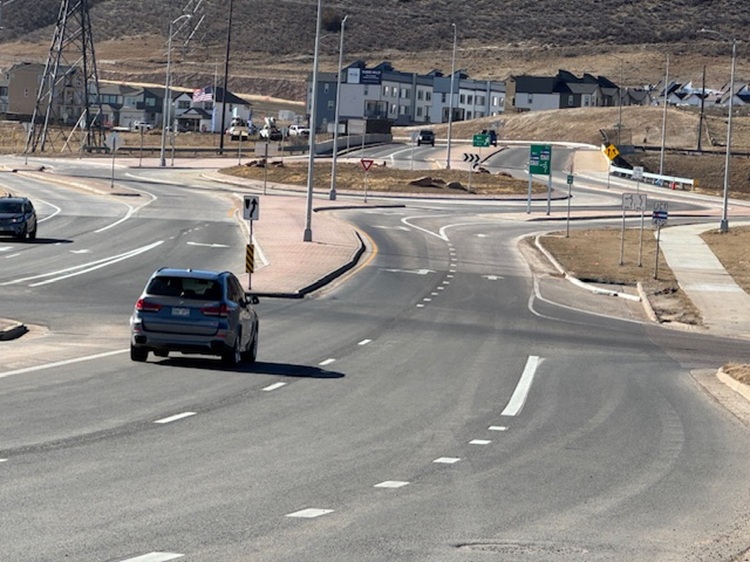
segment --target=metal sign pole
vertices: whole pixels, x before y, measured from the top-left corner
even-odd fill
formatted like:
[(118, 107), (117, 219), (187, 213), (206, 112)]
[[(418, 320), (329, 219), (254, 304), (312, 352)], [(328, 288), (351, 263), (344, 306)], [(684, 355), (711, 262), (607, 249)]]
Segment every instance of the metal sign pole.
[(267, 138), (264, 144), (264, 172), (263, 191), (263, 195), (266, 195), (267, 183), (268, 158), (268, 140)]
[(364, 185), (364, 203), (367, 203), (368, 185), (368, 170), (365, 170)]
[(625, 230), (626, 212), (625, 207), (623, 204), (622, 215), (621, 240), (620, 249), (620, 260), (619, 264), (620, 266), (624, 265), (624, 250)]
[(139, 128), (140, 132), (140, 141), (139, 158), (139, 162), (138, 166), (141, 167), (142, 159), (143, 148), (144, 136), (144, 127), (140, 126)]
[(529, 173), (528, 199), (527, 200), (527, 214), (530, 214), (531, 210), (532, 185), (533, 183), (533, 174)]
[(115, 168), (115, 164), (116, 146), (117, 142), (116, 138), (115, 138), (112, 143), (112, 158), (111, 181), (111, 188), (114, 188)]
[(567, 208), (566, 231), (566, 238), (569, 238), (570, 230), (570, 223), (571, 205), (572, 193), (573, 177), (571, 173), (568, 183), (568, 193)]
[(642, 267), (642, 255), (643, 243), (644, 221), (644, 211), (642, 208), (641, 213), (641, 218), (640, 229), (639, 242), (638, 265), (638, 267)]
[(548, 180), (547, 203), (547, 209), (546, 214), (550, 216), (551, 208), (551, 202), (552, 180), (552, 175), (551, 170), (550, 168), (548, 175)]
[(655, 260), (654, 279), (658, 281), (659, 252), (660, 254), (660, 241), (661, 223), (657, 226), (657, 230), (656, 253)]

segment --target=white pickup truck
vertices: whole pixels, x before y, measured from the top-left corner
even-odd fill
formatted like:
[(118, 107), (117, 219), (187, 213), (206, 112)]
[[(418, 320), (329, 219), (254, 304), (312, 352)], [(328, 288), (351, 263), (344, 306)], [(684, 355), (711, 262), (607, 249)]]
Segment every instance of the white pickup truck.
[(289, 136), (308, 136), (310, 133), (310, 129), (299, 125), (289, 125)]

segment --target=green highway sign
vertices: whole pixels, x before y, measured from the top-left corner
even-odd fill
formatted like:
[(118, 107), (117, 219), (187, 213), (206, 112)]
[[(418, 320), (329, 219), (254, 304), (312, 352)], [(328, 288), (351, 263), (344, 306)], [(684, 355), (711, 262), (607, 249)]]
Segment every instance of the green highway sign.
[(531, 145), (530, 149), (529, 168), (529, 173), (539, 175), (550, 175), (551, 171), (551, 157), (552, 149), (551, 145)]
[(490, 147), (490, 135), (486, 134), (473, 134), (473, 147)]

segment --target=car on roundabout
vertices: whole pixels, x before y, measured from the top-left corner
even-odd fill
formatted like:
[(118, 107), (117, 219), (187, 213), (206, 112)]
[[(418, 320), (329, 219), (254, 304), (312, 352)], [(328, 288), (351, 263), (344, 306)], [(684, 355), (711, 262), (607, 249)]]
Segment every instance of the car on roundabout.
[(253, 306), (259, 302), (257, 296), (245, 292), (236, 276), (227, 270), (222, 272), (194, 269), (162, 268), (152, 274), (136, 303), (130, 319), (131, 336), (130, 349), (131, 361), (146, 362), (150, 351), (157, 357), (168, 357), (171, 352), (220, 356), (223, 363), (228, 366), (236, 366), (242, 363), (252, 363), (257, 359), (259, 332), (259, 319)]
[(37, 215), (32, 203), (27, 197), (17, 197), (11, 195), (4, 197), (0, 197), (0, 235), (11, 235), (18, 239), (23, 240), (28, 237), (31, 241), (36, 238), (37, 230)]
[(435, 134), (432, 130), (426, 129), (424, 130), (420, 130), (417, 137), (417, 145), (420, 146), (424, 144), (428, 144), (434, 147), (435, 143)]

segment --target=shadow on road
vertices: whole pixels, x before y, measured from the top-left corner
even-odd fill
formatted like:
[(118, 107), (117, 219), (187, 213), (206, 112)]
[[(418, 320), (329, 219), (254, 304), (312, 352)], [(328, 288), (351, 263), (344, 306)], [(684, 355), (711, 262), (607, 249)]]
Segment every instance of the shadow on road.
[(156, 358), (155, 364), (168, 367), (197, 368), (216, 371), (227, 371), (254, 374), (271, 375), (281, 377), (308, 378), (330, 379), (343, 378), (344, 374), (339, 372), (331, 371), (315, 366), (299, 365), (284, 363), (256, 362), (248, 365), (242, 364), (236, 367), (230, 367), (223, 365), (219, 359), (209, 358), (176, 356), (162, 359)]

